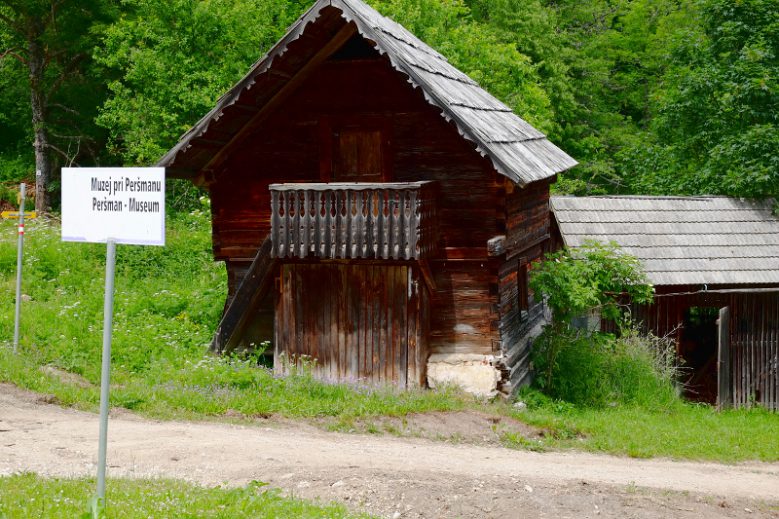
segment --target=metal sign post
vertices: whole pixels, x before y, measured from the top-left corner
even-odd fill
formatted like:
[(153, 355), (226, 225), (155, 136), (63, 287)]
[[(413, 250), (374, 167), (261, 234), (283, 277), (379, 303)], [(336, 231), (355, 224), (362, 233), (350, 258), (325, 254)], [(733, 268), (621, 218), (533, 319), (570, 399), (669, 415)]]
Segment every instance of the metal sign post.
[(20, 208), (18, 216), (18, 238), (17, 261), (16, 295), (15, 308), (15, 322), (14, 327), (13, 350), (15, 355), (18, 350), (20, 327), (21, 291), (23, 251), (24, 227), (26, 184), (22, 183), (20, 186)]
[(101, 378), (97, 487), (93, 512), (105, 509), (107, 441), (110, 387), (110, 374), (116, 250), (116, 244), (152, 245), (165, 246), (165, 173), (163, 168), (62, 168), (62, 241), (101, 243), (107, 243), (106, 261)]
[(110, 238), (107, 242), (104, 307), (103, 334), (102, 365), (101, 370), (100, 415), (97, 488), (97, 496), (101, 503), (105, 503), (105, 483), (108, 417), (109, 409), (110, 366), (111, 352), (114, 287), (116, 242)]

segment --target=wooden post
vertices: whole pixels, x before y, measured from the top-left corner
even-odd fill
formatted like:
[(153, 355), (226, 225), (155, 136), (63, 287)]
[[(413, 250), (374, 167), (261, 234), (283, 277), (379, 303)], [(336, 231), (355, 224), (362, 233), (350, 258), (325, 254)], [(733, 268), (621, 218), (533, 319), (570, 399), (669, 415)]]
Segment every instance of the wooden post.
[(729, 328), (730, 312), (729, 307), (724, 307), (719, 310), (718, 329), (718, 364), (717, 375), (718, 381), (717, 408), (720, 410), (732, 406), (731, 393), (730, 366), (730, 343)]

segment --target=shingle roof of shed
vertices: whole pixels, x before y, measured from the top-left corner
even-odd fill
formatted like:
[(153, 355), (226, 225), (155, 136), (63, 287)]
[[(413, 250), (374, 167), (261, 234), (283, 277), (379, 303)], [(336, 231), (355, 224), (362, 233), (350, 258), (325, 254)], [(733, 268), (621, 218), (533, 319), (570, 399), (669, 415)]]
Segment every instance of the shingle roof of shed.
[(641, 259), (649, 278), (654, 285), (721, 284), (779, 284), (779, 219), (772, 214), (772, 201), (760, 202), (722, 197), (605, 197), (552, 197), (551, 206), (566, 246), (577, 247), (589, 238), (602, 242), (615, 241), (627, 252)]
[(383, 16), (360, 0), (318, 0), (313, 7), (291, 26), (287, 33), (268, 54), (254, 65), (248, 74), (220, 99), (216, 107), (203, 118), (157, 163), (161, 166), (170, 166), (191, 144), (192, 139), (204, 136), (212, 122), (218, 120), (224, 110), (236, 102), (243, 92), (251, 88), (258, 76), (269, 71), (275, 59), (286, 53), (290, 43), (300, 38), (309, 23), (316, 23), (325, 7), (333, 7), (341, 11), (341, 17), (346, 21), (354, 22), (360, 34), (372, 42), (381, 54), (385, 54), (394, 68), (408, 76), (408, 82), (421, 89), (427, 101), (442, 110), (442, 114), (446, 119), (454, 122), (462, 136), (474, 142), (478, 151), (490, 159), (498, 172), (522, 185), (550, 177), (574, 166), (578, 163), (546, 139), (545, 135), (512, 112), (507, 106), (478, 86), (476, 82), (450, 64), (444, 57), (394, 21)]

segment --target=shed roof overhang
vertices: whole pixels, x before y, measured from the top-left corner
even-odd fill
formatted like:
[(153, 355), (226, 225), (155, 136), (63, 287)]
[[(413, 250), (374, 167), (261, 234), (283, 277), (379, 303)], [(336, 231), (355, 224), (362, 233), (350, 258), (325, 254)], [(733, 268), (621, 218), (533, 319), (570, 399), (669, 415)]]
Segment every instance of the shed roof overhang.
[(703, 286), (719, 288), (779, 286), (779, 218), (773, 214), (774, 200), (758, 201), (724, 197), (622, 196), (609, 195), (588, 197), (555, 196), (551, 198), (551, 206), (564, 246), (580, 247), (590, 240), (602, 242), (616, 242), (622, 250), (636, 257), (642, 262), (648, 278), (656, 286)]
[(443, 117), (454, 124), (462, 137), (474, 143), (476, 151), (490, 160), (498, 172), (520, 185), (549, 178), (576, 165), (576, 161), (554, 145), (540, 132), (516, 115), (506, 106), (453, 66), (441, 55), (398, 24), (383, 16), (360, 0), (319, 0), (291, 26), (285, 35), (264, 57), (254, 64), (248, 74), (221, 97), (214, 108), (181, 137), (180, 141), (159, 160), (157, 165), (168, 168), (169, 176), (207, 182), (233, 150), (291, 93), (320, 65), (355, 34), (359, 34), (387, 59), (393, 68), (404, 75), (412, 86), (421, 90), (427, 102), (439, 109)]

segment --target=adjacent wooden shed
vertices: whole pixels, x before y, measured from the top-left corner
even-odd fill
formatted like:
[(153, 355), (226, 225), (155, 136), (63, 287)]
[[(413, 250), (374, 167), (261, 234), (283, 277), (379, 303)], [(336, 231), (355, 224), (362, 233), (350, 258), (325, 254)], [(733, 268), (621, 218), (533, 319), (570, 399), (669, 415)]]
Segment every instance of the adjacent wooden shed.
[(587, 239), (618, 243), (624, 251), (640, 258), (657, 292), (653, 304), (632, 307), (633, 317), (656, 335), (673, 337), (687, 372), (685, 393), (692, 399), (724, 405), (746, 406), (756, 403), (772, 409), (779, 409), (779, 219), (772, 213), (773, 201), (759, 202), (720, 197), (553, 197), (551, 205), (555, 219), (556, 246), (578, 247)]
[(225, 313), (213, 343), (214, 350), (225, 351), (271, 340), (277, 369), (306, 357), (314, 360), (314, 372), (323, 378), (420, 387), (450, 379), (479, 392), (510, 391), (526, 378), (526, 344), (538, 326), (542, 308), (531, 303), (524, 279), (525, 265), (550, 247), (549, 186), (557, 174), (576, 162), (413, 34), (358, 0), (320, 0), (291, 27), (285, 36), (159, 162), (171, 176), (187, 178), (208, 188), (212, 200), (214, 257), (227, 263), (229, 292)]

